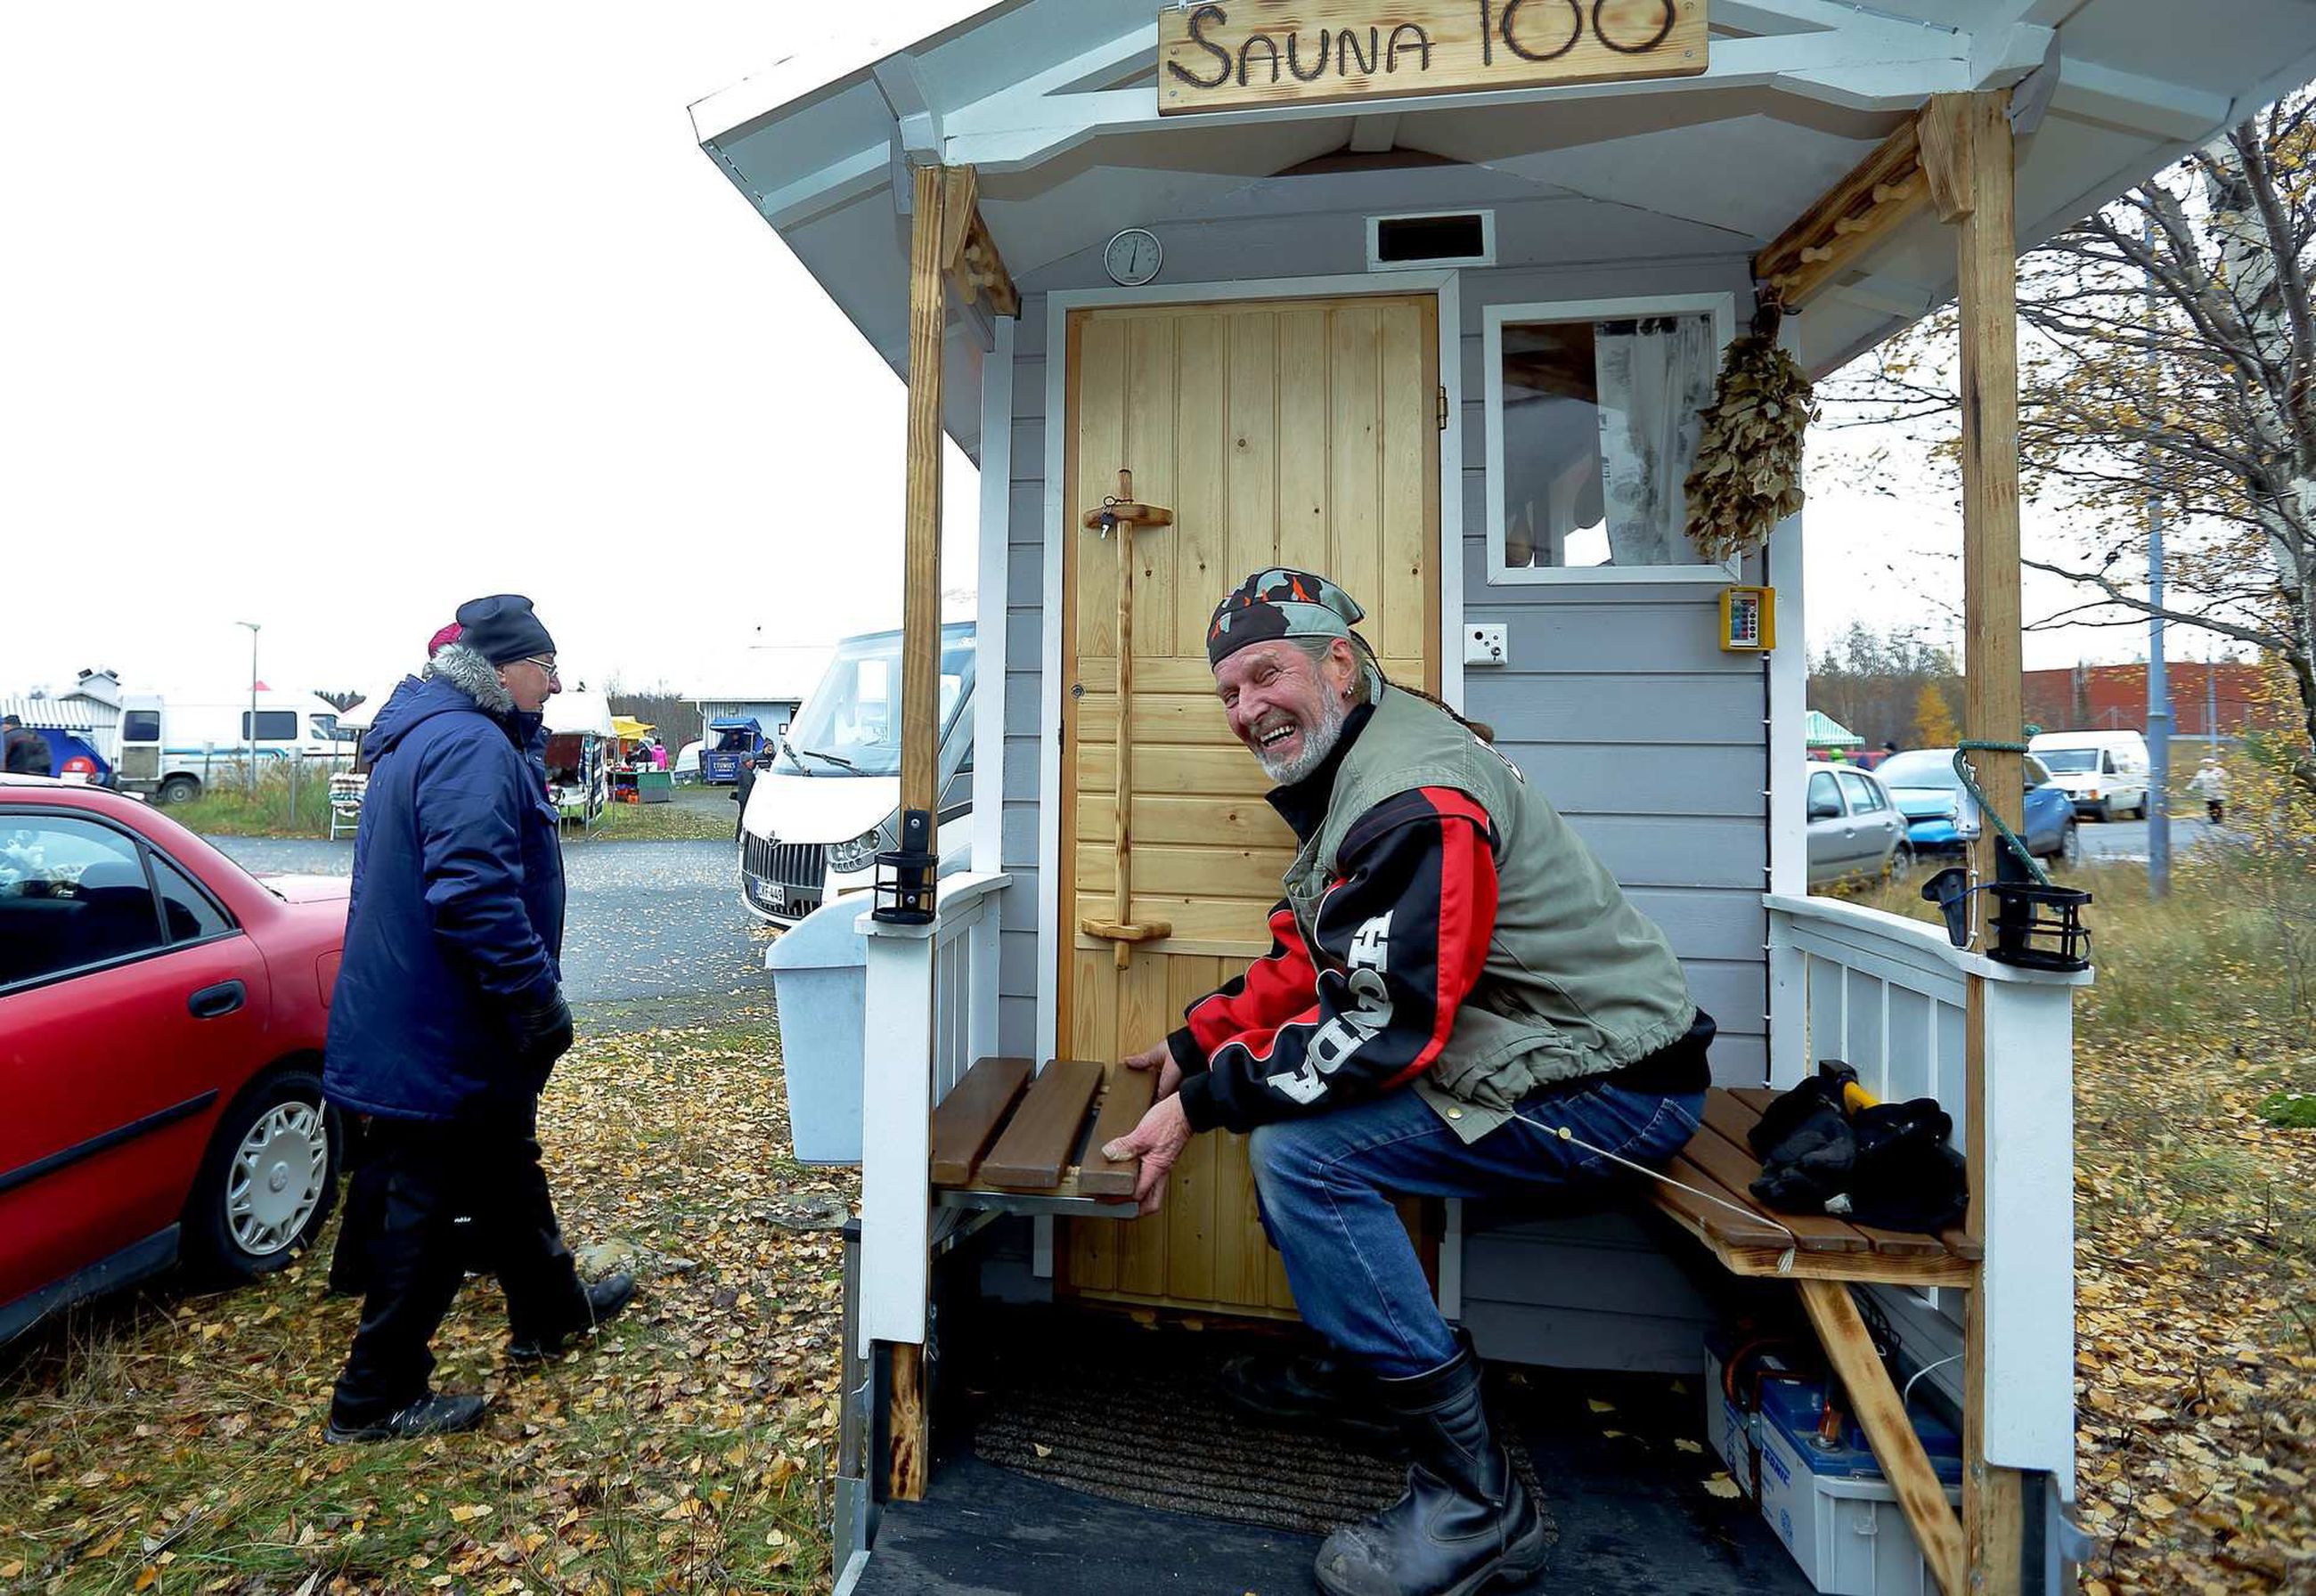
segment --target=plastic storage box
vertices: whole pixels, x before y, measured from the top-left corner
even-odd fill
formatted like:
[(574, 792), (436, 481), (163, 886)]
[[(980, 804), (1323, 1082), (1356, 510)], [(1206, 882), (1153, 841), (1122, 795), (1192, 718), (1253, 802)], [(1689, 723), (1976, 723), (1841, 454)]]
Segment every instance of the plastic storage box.
[(807, 1164), (858, 1164), (862, 1145), (866, 942), (854, 926), (870, 905), (867, 896), (853, 896), (822, 906), (786, 932), (766, 951), (766, 965), (773, 977), (795, 1159)]
[[(1759, 1456), (1759, 1510), (1819, 1592), (1833, 1596), (1935, 1596), (1937, 1589), (1904, 1516), (1853, 1419), (1845, 1420), (1839, 1443), (1827, 1448), (1817, 1440), (1825, 1395), (1817, 1385), (1764, 1381), (1756, 1430)], [(1911, 1415), (1950, 1501), (1959, 1503), (1963, 1472), (1960, 1439), (1951, 1428), (1917, 1405)]]

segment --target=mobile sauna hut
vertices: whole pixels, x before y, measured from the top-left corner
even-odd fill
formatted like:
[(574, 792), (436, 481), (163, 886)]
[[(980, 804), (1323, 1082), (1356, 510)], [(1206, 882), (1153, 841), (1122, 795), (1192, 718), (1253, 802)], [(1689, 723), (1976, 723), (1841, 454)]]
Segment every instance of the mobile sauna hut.
[[(1960, 296), (1969, 739), (2020, 739), (2014, 255), (2316, 71), (2316, 9), (2282, 0), (1614, 0), (1148, 4), (1008, 0), (915, 7), (867, 44), (790, 58), (693, 108), (701, 144), (908, 386), (904, 807), (932, 809), (941, 434), (980, 467), (980, 673), (1002, 683), (976, 725), (974, 872), (943, 881), (929, 924), (867, 920), (866, 1159), (838, 1533), (841, 1577), (861, 1591), (1142, 1589), (1162, 1574), (1211, 1589), (1296, 1588), (1278, 1540), (1076, 1493), (1001, 1467), (1061, 1451), (1064, 1427), (1002, 1435), (1008, 1404), (1066, 1404), (1119, 1306), (1167, 1324), (1289, 1317), (1293, 1301), (1255, 1224), (1243, 1145), (1198, 1137), (1156, 1220), (1122, 1217), (1131, 1174), (1085, 1151), (1085, 1121), (1132, 1122), (1131, 1082), (1108, 1062), (1152, 1044), (1190, 998), (1259, 956), (1289, 839), (1213, 705), (1200, 632), (1226, 585), (1272, 564), (1326, 571), (1362, 602), (1384, 666), (1482, 718), (1673, 940), (1700, 1002), (1718, 1018), (1716, 1126), (1838, 1057), (1882, 1097), (1934, 1096), (1953, 1113), (1971, 1177), (1968, 1224), (1941, 1239), (1741, 1217), (1670, 1188), (1633, 1189), (1628, 1212), (1554, 1218), (1412, 1205), (1444, 1306), (1495, 1363), (1698, 1373), (1706, 1330), (1743, 1290), (1799, 1305), (1896, 1498), (1879, 1523), (1946, 1592), (2055, 1587), (2073, 1490), (2071, 976), (2022, 969), (1898, 917), (1804, 896), (1803, 516), (1726, 562), (1706, 558), (1685, 534), (1684, 477), (1724, 350), (1764, 295), (1783, 304), (1783, 346), (1820, 374)], [(1568, 1576), (1628, 1589), (1777, 1589), (1792, 1568), (1699, 1556), (1693, 1517), (1589, 1523), (1584, 1476), (1539, 1454)], [(1959, 1508), (1908, 1421), (1929, 1406), (1960, 1421)], [(1711, 1126), (1677, 1171), (1690, 1186), (1728, 1192), (1739, 1146)], [(1108, 1429), (1154, 1479), (1167, 1436), (1112, 1409)], [(2019, 758), (1984, 751), (1978, 780), (2016, 823)], [(1009, 1343), (1039, 1346), (1040, 1386), (982, 1355)], [(1117, 498), (1145, 510), (1130, 544), (1097, 513)]]

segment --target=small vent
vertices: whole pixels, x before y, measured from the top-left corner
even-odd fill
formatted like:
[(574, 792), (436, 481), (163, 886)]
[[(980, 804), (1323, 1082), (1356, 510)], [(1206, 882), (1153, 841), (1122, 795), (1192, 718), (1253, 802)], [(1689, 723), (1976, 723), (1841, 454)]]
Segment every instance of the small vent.
[(1376, 270), (1493, 264), (1493, 212), (1469, 211), (1369, 218), (1369, 267)]

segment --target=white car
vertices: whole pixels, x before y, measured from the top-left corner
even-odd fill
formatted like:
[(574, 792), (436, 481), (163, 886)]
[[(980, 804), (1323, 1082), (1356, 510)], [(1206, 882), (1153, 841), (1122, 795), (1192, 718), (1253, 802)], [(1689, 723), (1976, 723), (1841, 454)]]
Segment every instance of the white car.
[(1870, 771), (1848, 765), (1812, 762), (1806, 766), (1807, 879), (1812, 887), (1852, 879), (1905, 879), (1915, 863), (1906, 820), (1883, 782)]

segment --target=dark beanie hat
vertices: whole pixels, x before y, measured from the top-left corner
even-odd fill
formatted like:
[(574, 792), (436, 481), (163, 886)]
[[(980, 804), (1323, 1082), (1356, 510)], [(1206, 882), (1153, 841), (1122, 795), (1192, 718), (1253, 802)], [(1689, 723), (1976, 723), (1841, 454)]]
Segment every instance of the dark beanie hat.
[(501, 594), (475, 599), (460, 605), (456, 614), (460, 643), (481, 653), (492, 664), (502, 664), (529, 656), (555, 653), (556, 645), (538, 619), (527, 596)]

